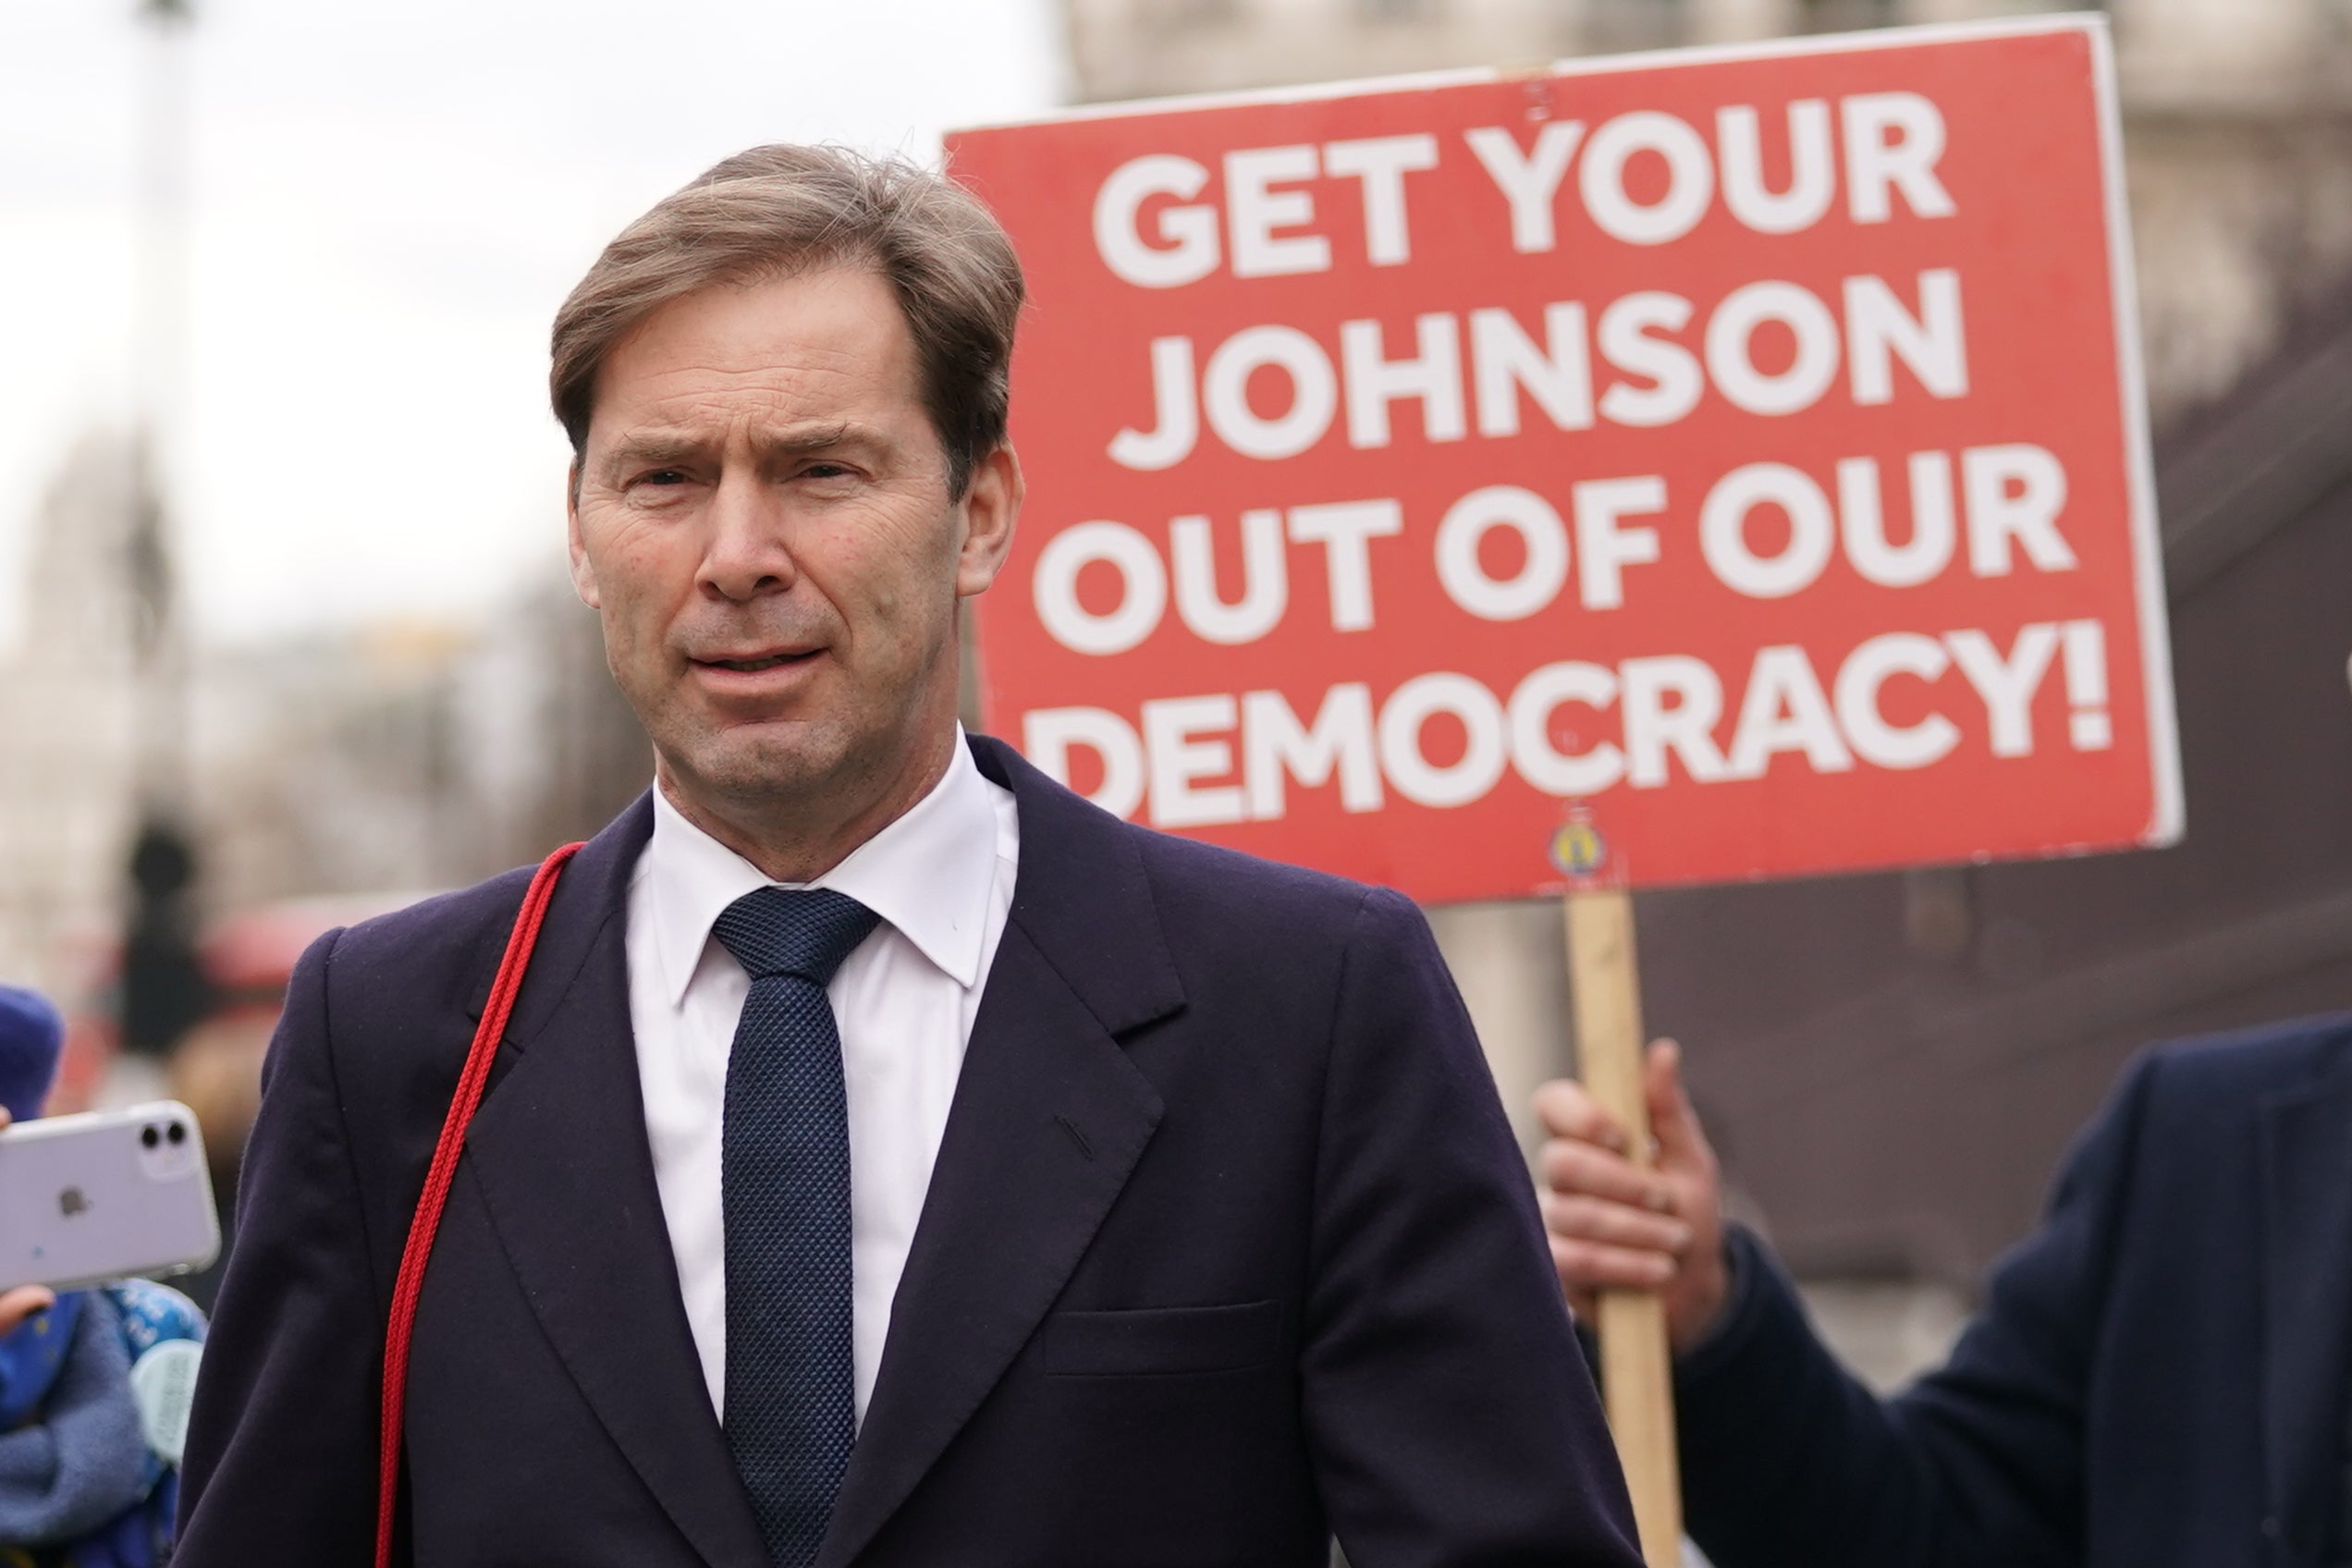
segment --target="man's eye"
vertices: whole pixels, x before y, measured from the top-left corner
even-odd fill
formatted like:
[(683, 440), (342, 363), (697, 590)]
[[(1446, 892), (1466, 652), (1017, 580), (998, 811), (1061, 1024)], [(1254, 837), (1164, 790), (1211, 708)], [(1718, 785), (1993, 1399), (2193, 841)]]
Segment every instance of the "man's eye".
[(687, 476), (680, 471), (666, 469), (653, 472), (642, 476), (638, 483), (657, 485), (672, 485), (687, 483)]
[(819, 461), (807, 464), (801, 472), (801, 477), (823, 480), (851, 477), (855, 472), (843, 463)]

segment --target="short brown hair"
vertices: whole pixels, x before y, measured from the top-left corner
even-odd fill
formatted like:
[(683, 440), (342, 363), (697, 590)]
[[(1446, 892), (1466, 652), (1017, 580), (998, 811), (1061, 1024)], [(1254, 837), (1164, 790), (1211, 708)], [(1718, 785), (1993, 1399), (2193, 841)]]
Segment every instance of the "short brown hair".
[(558, 310), (552, 331), (551, 401), (579, 459), (584, 452), (603, 363), (623, 338), (661, 307), (701, 289), (846, 264), (872, 266), (892, 288), (916, 347), (926, 410), (947, 455), (950, 496), (961, 498), (976, 466), (1006, 440), (1011, 351), (1025, 288), (1018, 261), (1004, 230), (976, 199), (949, 179), (899, 158), (879, 158), (836, 147), (769, 144), (728, 157), (636, 220), (610, 243)]

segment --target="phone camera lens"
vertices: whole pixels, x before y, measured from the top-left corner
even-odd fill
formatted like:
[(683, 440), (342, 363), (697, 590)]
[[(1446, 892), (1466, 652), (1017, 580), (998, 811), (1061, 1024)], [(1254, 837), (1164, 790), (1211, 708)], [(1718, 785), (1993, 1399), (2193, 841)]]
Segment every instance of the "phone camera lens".
[(170, 1144), (179, 1145), (185, 1143), (187, 1136), (187, 1130), (183, 1124), (174, 1123), (168, 1125), (165, 1135)]
[(159, 1131), (153, 1126), (150, 1125), (142, 1130), (141, 1140), (143, 1145), (150, 1150), (157, 1147), (160, 1142)]

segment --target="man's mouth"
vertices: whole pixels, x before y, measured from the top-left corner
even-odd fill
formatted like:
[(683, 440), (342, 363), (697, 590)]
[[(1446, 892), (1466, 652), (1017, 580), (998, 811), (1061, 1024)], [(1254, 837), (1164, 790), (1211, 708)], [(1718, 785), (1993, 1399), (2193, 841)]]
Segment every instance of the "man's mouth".
[(802, 662), (815, 655), (815, 649), (796, 652), (774, 654), (746, 658), (704, 658), (692, 661), (704, 667), (745, 673), (759, 672)]

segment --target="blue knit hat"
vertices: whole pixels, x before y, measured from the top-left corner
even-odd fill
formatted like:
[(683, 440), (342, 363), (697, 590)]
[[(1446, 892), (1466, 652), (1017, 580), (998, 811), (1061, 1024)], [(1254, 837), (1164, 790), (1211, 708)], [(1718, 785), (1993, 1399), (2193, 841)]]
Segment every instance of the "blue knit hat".
[(43, 995), (30, 989), (0, 985), (0, 1102), (17, 1121), (39, 1117), (55, 1077), (62, 1046), (63, 1025), (57, 1011)]

